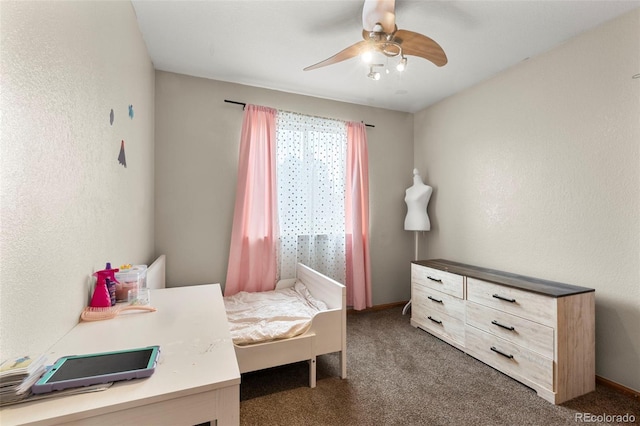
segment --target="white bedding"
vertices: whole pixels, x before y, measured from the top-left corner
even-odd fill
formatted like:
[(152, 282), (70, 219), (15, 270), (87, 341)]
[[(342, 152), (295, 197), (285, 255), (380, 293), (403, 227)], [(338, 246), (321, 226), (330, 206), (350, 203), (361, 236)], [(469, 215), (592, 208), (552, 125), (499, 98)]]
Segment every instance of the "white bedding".
[(233, 341), (237, 345), (243, 345), (293, 337), (303, 333), (309, 329), (314, 315), (319, 312), (327, 309), (326, 303), (315, 299), (301, 281), (296, 281), (293, 287), (271, 291), (254, 293), (242, 292), (223, 298)]

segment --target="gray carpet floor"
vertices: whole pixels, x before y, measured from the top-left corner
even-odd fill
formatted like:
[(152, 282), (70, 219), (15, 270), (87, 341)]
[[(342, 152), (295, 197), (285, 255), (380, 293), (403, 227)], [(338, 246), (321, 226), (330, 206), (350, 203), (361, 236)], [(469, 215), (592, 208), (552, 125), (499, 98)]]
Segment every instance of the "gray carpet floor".
[(596, 391), (559, 405), (554, 405), (542, 399), (531, 389), (425, 332), (410, 325), (408, 315), (403, 316), (400, 307), (347, 315), (348, 344), (347, 379), (339, 378), (339, 360), (337, 354), (319, 356), (317, 362), (317, 388), (308, 388), (308, 365), (303, 362), (242, 375), (240, 417), (242, 425), (533, 425), (619, 424), (614, 422), (585, 422), (588, 416), (617, 415), (635, 418), (635, 424), (640, 424), (640, 401), (603, 386), (597, 386)]

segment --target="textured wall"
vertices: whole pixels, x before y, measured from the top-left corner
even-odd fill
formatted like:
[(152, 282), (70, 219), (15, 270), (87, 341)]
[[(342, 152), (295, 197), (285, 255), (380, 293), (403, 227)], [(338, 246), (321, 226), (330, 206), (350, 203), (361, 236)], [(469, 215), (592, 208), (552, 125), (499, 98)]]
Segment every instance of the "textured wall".
[[(153, 164), (154, 72), (129, 2), (4, 2), (0, 3), (2, 88), (0, 102), (2, 113), (1, 156), (0, 321), (2, 357), (45, 350), (73, 327), (88, 299), (90, 274), (111, 260), (114, 264), (147, 262), (153, 258)], [(121, 142), (125, 139), (127, 169), (117, 162)], [(134, 120), (128, 117), (128, 104), (134, 107)], [(110, 108), (114, 110), (114, 123), (110, 124)]]
[(413, 149), (413, 118), (411, 114), (373, 108), (158, 71), (156, 79), (156, 251), (167, 254), (167, 280), (169, 285), (183, 285), (225, 281), (234, 203), (239, 144), (243, 112), (241, 106), (224, 103), (225, 98), (314, 115), (365, 122), (377, 126), (367, 130), (370, 160), (371, 247), (374, 303), (379, 304), (406, 300), (410, 298), (409, 263), (413, 255), (412, 235), (402, 230), (406, 207), (403, 201), (405, 188), (412, 184)]
[(427, 174), (434, 191), (430, 207), (432, 230), (427, 237), (429, 257), (439, 257), (592, 288), (596, 289), (597, 374), (640, 391), (640, 170), (640, 80), (631, 78), (640, 71), (640, 9), (592, 31), (584, 34), (545, 54), (522, 63), (494, 78), (419, 113), (414, 117), (416, 165)]

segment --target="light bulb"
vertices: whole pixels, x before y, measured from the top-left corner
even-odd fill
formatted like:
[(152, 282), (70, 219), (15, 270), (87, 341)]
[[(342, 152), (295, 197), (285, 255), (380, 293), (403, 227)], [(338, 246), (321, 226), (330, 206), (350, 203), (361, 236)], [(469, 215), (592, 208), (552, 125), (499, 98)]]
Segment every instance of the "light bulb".
[(370, 78), (374, 80), (380, 80), (381, 76), (380, 72), (374, 71), (374, 67), (381, 67), (384, 65), (382, 64), (372, 64), (370, 65), (369, 66), (369, 72), (367, 75), (368, 78)]
[(361, 59), (364, 63), (368, 64), (372, 62), (373, 56), (372, 52), (368, 50), (361, 54)]
[(397, 65), (396, 67), (397, 71), (401, 72), (405, 70), (406, 68), (407, 60), (404, 56)]
[(380, 80), (381, 75), (380, 74), (379, 72), (374, 72), (372, 68), (371, 67), (369, 74), (368, 72), (367, 77), (372, 79), (375, 80)]

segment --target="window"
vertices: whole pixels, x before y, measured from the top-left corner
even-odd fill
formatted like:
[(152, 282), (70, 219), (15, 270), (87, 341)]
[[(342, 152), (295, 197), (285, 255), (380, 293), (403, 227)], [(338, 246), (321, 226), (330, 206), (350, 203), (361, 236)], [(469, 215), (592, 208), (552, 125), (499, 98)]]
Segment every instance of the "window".
[(276, 124), (277, 190), (280, 235), (278, 255), (279, 277), (284, 278), (294, 277), (296, 263), (301, 262), (341, 283), (345, 282), (346, 267), (345, 242), (345, 188), (347, 133), (346, 122), (279, 111)]

